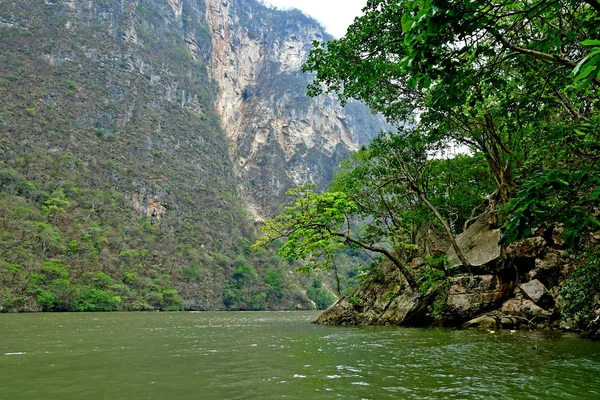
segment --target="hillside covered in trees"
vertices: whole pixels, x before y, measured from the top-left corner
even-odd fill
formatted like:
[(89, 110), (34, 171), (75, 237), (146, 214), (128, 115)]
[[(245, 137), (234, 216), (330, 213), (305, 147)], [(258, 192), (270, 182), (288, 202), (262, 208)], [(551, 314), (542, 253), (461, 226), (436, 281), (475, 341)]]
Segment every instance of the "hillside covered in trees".
[[(507, 1), (369, 0), (364, 15), (356, 19), (343, 39), (316, 44), (303, 68), (317, 73), (309, 93), (334, 92), (342, 99), (360, 99), (396, 125), (399, 133), (384, 133), (347, 159), (331, 188), (322, 194), (307, 185), (291, 191), (288, 207), (280, 216), (266, 223), (260, 245), (283, 239), (279, 252), (286, 258), (310, 258), (314, 268), (336, 268), (336, 253), (349, 248), (367, 251), (377, 260), (363, 269), (361, 287), (329, 309), (318, 322), (344, 324), (432, 324), (483, 326), (577, 328), (597, 335), (600, 330), (600, 207), (600, 4), (596, 1)], [(454, 158), (444, 155), (451, 143), (469, 150)]]
[[(325, 37), (321, 25), (297, 11), (272, 11), (257, 1), (218, 1), (162, 0), (108, 1), (0, 1), (0, 311), (212, 310), (297, 309), (323, 308), (335, 300), (333, 292), (320, 277), (294, 274), (297, 264), (285, 262), (269, 251), (253, 252), (249, 248), (255, 237), (254, 215), (267, 212), (248, 205), (272, 198), (271, 210), (280, 209), (275, 198), (291, 186), (293, 180), (327, 182), (342, 156), (357, 143), (369, 140), (358, 133), (357, 125), (377, 131), (377, 119), (358, 103), (345, 110), (325, 95), (319, 101), (328, 103), (327, 114), (304, 95), (308, 76), (299, 69), (313, 36)], [(300, 110), (312, 118), (298, 127), (308, 134), (311, 122), (319, 132), (296, 138), (291, 127), (282, 137), (299, 145), (282, 152), (274, 126), (289, 126)], [(345, 120), (334, 130), (319, 120), (333, 115)], [(250, 112), (261, 108), (269, 110), (268, 119), (247, 121), (246, 114), (266, 116), (266, 112)], [(241, 184), (252, 189), (242, 198)], [(236, 77), (234, 86), (226, 77)], [(307, 163), (315, 167), (305, 172)]]

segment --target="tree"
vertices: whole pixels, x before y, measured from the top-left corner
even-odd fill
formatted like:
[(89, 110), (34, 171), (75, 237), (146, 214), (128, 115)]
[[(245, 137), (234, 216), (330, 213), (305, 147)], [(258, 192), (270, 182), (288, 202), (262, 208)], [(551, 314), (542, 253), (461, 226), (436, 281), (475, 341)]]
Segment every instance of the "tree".
[[(444, 201), (440, 198), (432, 202), (432, 196), (442, 197), (448, 194), (446, 185), (436, 186), (431, 184), (435, 179), (433, 168), (439, 162), (428, 159), (427, 146), (420, 136), (402, 132), (390, 134), (381, 134), (363, 151), (360, 157), (353, 157), (354, 164), (344, 166), (346, 173), (337, 177), (334, 184), (344, 188), (360, 205), (364, 217), (373, 218), (373, 222), (370, 227), (371, 232), (379, 229), (378, 236), (385, 235), (398, 247), (397, 240), (415, 244), (415, 227), (421, 225), (422, 221), (416, 222), (413, 214), (419, 211), (418, 202), (425, 206), (443, 228), (451, 245), (465, 269), (469, 269), (470, 265), (457, 243), (455, 239), (455, 234), (446, 217), (442, 215), (435, 203), (445, 207)], [(410, 230), (413, 231), (409, 237), (405, 234)], [(409, 220), (412, 227), (406, 225)], [(424, 219), (430, 219), (430, 214)]]
[(281, 246), (278, 251), (283, 258), (308, 260), (310, 265), (314, 268), (320, 268), (329, 269), (332, 265), (334, 254), (348, 246), (362, 249), (382, 255), (391, 261), (402, 275), (411, 289), (417, 289), (417, 283), (412, 273), (395, 253), (393, 249), (399, 245), (394, 236), (385, 239), (392, 239), (385, 244), (379, 242), (380, 236), (366, 230), (364, 234), (357, 234), (353, 228), (354, 220), (359, 214), (359, 209), (356, 203), (348, 198), (344, 192), (326, 192), (318, 195), (311, 188), (315, 186), (310, 184), (289, 190), (287, 194), (292, 199), (282, 213), (274, 219), (266, 221), (261, 230), (264, 235), (253, 245), (255, 249), (283, 238), (286, 240)]
[(593, 87), (584, 92), (573, 89), (571, 73), (580, 59), (594, 65), (598, 58), (585, 58), (591, 51), (580, 43), (599, 34), (600, 20), (596, 1), (514, 1), (370, 0), (364, 10), (365, 15), (356, 19), (344, 38), (324, 44), (317, 42), (304, 67), (304, 71), (315, 71), (316, 79), (309, 87), (309, 94), (317, 95), (324, 91), (336, 92), (342, 101), (352, 98), (363, 100), (375, 111), (381, 112), (392, 122), (409, 128), (434, 144), (450, 139), (460, 142), (483, 154), (496, 183), (496, 189), (490, 196), (490, 211), (504, 204), (518, 192), (519, 179), (530, 172), (526, 167), (527, 158), (552, 126), (568, 123), (582, 124), (594, 114), (600, 80), (587, 66), (583, 70)]
[(391, 261), (413, 289), (419, 286), (420, 272), (408, 266), (417, 253), (417, 237), (419, 232), (433, 221), (444, 230), (466, 269), (471, 267), (453, 238), (473, 208), (480, 204), (493, 184), (482, 171), (483, 158), (475, 156), (464, 156), (446, 160), (429, 158), (424, 144), (417, 135), (382, 134), (369, 145), (346, 159), (333, 181), (329, 190), (321, 194), (314, 193), (312, 184), (289, 190), (290, 202), (281, 215), (266, 222), (262, 229), (265, 236), (255, 244), (255, 248), (283, 239), (279, 252), (285, 258), (308, 260), (309, 268), (335, 268), (334, 255), (345, 248), (355, 248), (382, 255)]
[[(419, 268), (403, 267), (416, 249), (415, 230), (429, 221), (442, 227), (465, 268), (470, 266), (454, 240), (459, 220), (466, 226), (484, 212), (493, 226), (502, 228), (504, 244), (527, 237), (535, 226), (562, 224), (568, 244), (577, 251), (579, 239), (592, 228), (599, 229), (600, 189), (600, 48), (600, 3), (596, 1), (556, 0), (418, 0), (369, 0), (362, 16), (356, 19), (343, 39), (316, 44), (303, 68), (316, 74), (308, 93), (314, 95), (334, 91), (343, 102), (351, 98), (362, 100), (396, 126), (398, 132), (383, 134), (346, 161), (328, 193), (317, 194), (303, 187), (291, 192), (297, 199), (279, 217), (266, 223), (262, 244), (284, 237), (281, 255), (294, 258), (327, 258), (345, 245), (383, 253), (407, 279), (411, 288), (419, 287), (421, 293), (428, 292), (432, 282), (449, 281), (447, 276), (459, 272), (431, 262)], [(468, 146), (470, 154), (452, 161), (434, 159), (452, 141)], [(583, 287), (571, 286), (571, 293), (595, 292), (591, 286), (597, 281), (594, 267), (581, 273), (589, 278)], [(455, 189), (457, 183), (465, 189), (463, 194)], [(485, 179), (470, 174), (477, 170)]]

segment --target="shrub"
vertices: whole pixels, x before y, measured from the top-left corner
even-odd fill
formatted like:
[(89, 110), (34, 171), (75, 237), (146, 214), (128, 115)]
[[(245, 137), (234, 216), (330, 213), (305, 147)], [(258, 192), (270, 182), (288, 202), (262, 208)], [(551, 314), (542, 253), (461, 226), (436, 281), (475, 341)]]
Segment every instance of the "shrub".
[(56, 296), (51, 292), (47, 290), (38, 290), (38, 293), (36, 297), (36, 301), (41, 305), (44, 311), (48, 311), (53, 310), (58, 303)]
[(164, 311), (180, 311), (184, 309), (184, 304), (183, 300), (175, 288), (166, 288), (162, 290), (163, 303), (160, 308)]
[(584, 263), (580, 266), (565, 280), (560, 292), (565, 302), (563, 310), (563, 316), (574, 318), (578, 323), (585, 316), (592, 312), (600, 297), (600, 250), (594, 250), (586, 254), (583, 259)]
[(56, 279), (61, 278), (66, 279), (69, 274), (64, 265), (63, 265), (61, 260), (55, 259), (51, 259), (43, 262), (42, 266), (41, 271), (47, 279)]
[(87, 286), (85, 286), (73, 301), (73, 306), (76, 311), (115, 311), (122, 301), (119, 296), (113, 296), (107, 291)]

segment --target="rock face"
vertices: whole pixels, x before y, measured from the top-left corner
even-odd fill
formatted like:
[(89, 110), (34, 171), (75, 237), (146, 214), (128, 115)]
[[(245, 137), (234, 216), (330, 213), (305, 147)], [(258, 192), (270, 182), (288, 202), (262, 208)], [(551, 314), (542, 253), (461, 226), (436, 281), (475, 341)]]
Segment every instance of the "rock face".
[(296, 11), (285, 12), (267, 9), (255, 0), (206, 0), (206, 20), (211, 31), (212, 55), (209, 65), (211, 74), (218, 84), (217, 111), (221, 118), (224, 130), (231, 143), (230, 152), (239, 191), (256, 220), (273, 216), (280, 208), (287, 189), (309, 182), (317, 183), (322, 189), (329, 181), (343, 156), (365, 144), (381, 130), (390, 128), (381, 117), (372, 115), (365, 106), (352, 101), (343, 109), (334, 98), (324, 95), (313, 99), (305, 97), (306, 87), (311, 79), (310, 75), (301, 72), (301, 66), (311, 49), (313, 40), (323, 41), (331, 38), (317, 22)]
[(472, 317), (493, 309), (501, 305), (503, 300), (510, 294), (511, 284), (503, 281), (497, 276), (492, 274), (486, 275), (465, 275), (454, 277), (448, 293), (447, 302), (447, 311), (446, 322), (450, 324), (460, 323)]
[(539, 280), (535, 279), (533, 280), (518, 286), (525, 296), (526, 296), (536, 304), (553, 303), (551, 295), (547, 291), (543, 284)]
[[(10, 246), (0, 242), (3, 263), (22, 265), (19, 254), (12, 250), (23, 244), (26, 253), (37, 255), (27, 262), (22, 277), (39, 272), (45, 259), (59, 259), (69, 269), (81, 266), (109, 275), (120, 292), (110, 293), (134, 304), (136, 295), (146, 296), (137, 303), (143, 310), (170, 299), (175, 287), (189, 309), (219, 309), (235, 303), (240, 295), (249, 298), (244, 307), (256, 308), (268, 302), (281, 309), (311, 307), (301, 288), (282, 298), (261, 279), (268, 269), (276, 269), (291, 285), (289, 267), (279, 268), (269, 255), (256, 256), (247, 248), (253, 237), (252, 221), (279, 212), (287, 188), (313, 181), (325, 187), (343, 155), (365, 143), (387, 125), (357, 102), (342, 108), (332, 97), (306, 98), (305, 93), (310, 77), (299, 70), (314, 40), (328, 39), (321, 25), (296, 11), (272, 11), (256, 0), (210, 0), (36, 1), (0, 1), (0, 174), (10, 179), (13, 174), (41, 192), (23, 200), (37, 206), (34, 216), (60, 233), (56, 246), (41, 245), (33, 228)], [(50, 219), (43, 211), (44, 201), (54, 193), (71, 205), (66, 217)], [(0, 300), (19, 298), (19, 283), (0, 273), (0, 290), (6, 281), (16, 289), (0, 296)], [(237, 268), (249, 273), (243, 282), (232, 277)], [(74, 284), (84, 285), (81, 269), (72, 274)], [(91, 241), (68, 253), (68, 242), (81, 243), (85, 239)], [(23, 198), (20, 189), (7, 194), (17, 203)], [(27, 226), (10, 219), (3, 225)], [(0, 212), (0, 218), (21, 218)]]
[(340, 299), (320, 315), (314, 322), (329, 325), (409, 325), (418, 326), (425, 325), (432, 320), (426, 316), (427, 301), (423, 301), (424, 296), (416, 292), (408, 292), (402, 278), (391, 264), (384, 263), (383, 267), (387, 278), (383, 280), (368, 280), (354, 293), (352, 297)]
[(414, 326), (425, 324), (425, 311), (423, 307), (418, 294), (412, 294), (402, 293), (390, 300), (385, 300), (379, 299), (368, 305), (350, 303), (347, 298), (342, 298), (320, 315), (314, 322), (319, 324), (330, 325), (403, 325), (410, 324)]

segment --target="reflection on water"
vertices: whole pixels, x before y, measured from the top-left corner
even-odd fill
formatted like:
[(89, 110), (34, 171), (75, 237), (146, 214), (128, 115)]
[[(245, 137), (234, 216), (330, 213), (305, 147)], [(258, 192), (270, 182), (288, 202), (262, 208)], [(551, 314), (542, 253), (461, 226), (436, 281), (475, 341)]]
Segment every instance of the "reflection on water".
[(335, 398), (358, 399), (505, 399), (600, 398), (600, 343), (568, 335), (499, 331), (494, 336), (485, 332), (436, 329), (413, 329), (389, 327), (324, 327), (310, 324), (316, 313), (288, 312), (208, 313), (164, 313), (28, 314), (0, 315), (0, 399), (276, 399), (328, 399)]

